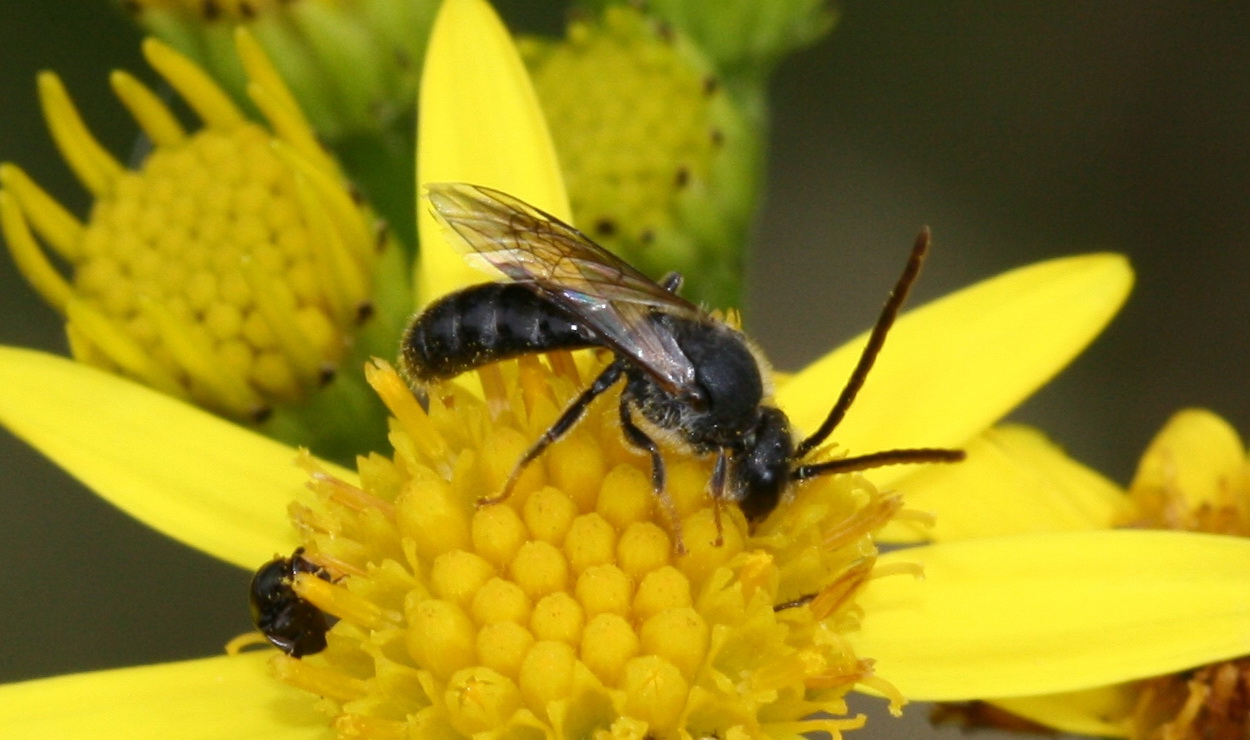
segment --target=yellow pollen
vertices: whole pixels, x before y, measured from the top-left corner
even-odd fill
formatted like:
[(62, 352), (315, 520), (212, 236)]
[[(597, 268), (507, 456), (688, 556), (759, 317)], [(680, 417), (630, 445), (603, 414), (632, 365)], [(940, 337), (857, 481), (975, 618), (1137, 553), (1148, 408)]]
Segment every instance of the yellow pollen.
[[(873, 572), (872, 530), (897, 509), (897, 499), (881, 496), (858, 476), (837, 476), (805, 483), (752, 533), (735, 505), (720, 504), (723, 537), (718, 545), (714, 504), (706, 494), (712, 461), (666, 445), (663, 449), (677, 522), (658, 504), (650, 485), (650, 460), (629, 449), (619, 430), (615, 397), (593, 404), (573, 434), (533, 462), (534, 479), (498, 504), (478, 505), (498, 492), (520, 456), (548, 422), (547, 404), (558, 411), (580, 391), (573, 379), (595, 377), (603, 359), (565, 354), (491, 366), (493, 399), (480, 400), (452, 384), (428, 388), (425, 409), (388, 365), (376, 360), (367, 376), (395, 417), (391, 429), (395, 456), (362, 458), (359, 488), (327, 476), (306, 459), (312, 475), (307, 494), (292, 507), (307, 556), (327, 570), (330, 580), (303, 573), (294, 580), (298, 595), (337, 619), (323, 652), (297, 660), (278, 656), (275, 671), (283, 681), (326, 697), (320, 704), (342, 738), (367, 727), (387, 737), (464, 736), (482, 732), (591, 737), (761, 737), (857, 727), (860, 718), (847, 717), (842, 695), (859, 683), (895, 696), (833, 633), (855, 622), (854, 593)], [(557, 467), (577, 464), (565, 445), (595, 459), (566, 478)], [(675, 524), (684, 528), (687, 553), (675, 553)], [(810, 718), (821, 710), (836, 718)]]

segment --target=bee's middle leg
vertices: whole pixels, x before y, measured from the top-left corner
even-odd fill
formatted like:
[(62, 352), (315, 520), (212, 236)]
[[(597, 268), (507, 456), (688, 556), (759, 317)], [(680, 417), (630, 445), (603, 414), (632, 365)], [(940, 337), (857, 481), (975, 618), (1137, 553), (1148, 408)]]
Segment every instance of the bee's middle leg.
[(674, 503), (666, 490), (666, 477), (664, 464), (657, 445), (649, 436), (633, 422), (627, 395), (622, 394), (619, 407), (619, 412), (622, 430), (628, 442), (633, 446), (649, 455), (651, 462), (653, 492), (661, 503), (673, 529), (675, 541), (675, 550), (679, 555), (686, 553), (681, 533), (681, 522)]
[(717, 547), (723, 546), (723, 526), (721, 516), (721, 505), (725, 498), (725, 492), (729, 460), (725, 448), (720, 448), (717, 455), (709, 483), (713, 502), (714, 521), (717, 535), (713, 544)]
[(516, 483), (527, 466), (541, 455), (549, 445), (561, 438), (581, 419), (589, 405), (597, 397), (608, 390), (622, 376), (624, 365), (620, 360), (615, 360), (600, 372), (591, 385), (574, 399), (561, 415), (527, 451), (517, 463), (499, 495), (492, 497), (484, 497), (477, 501), (478, 506), (483, 506), (497, 504), (509, 498)]

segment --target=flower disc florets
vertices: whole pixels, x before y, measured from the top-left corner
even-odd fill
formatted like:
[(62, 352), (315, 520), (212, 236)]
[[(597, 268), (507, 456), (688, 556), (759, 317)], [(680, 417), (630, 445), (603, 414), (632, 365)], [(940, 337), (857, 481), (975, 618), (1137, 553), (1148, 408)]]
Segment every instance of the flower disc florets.
[[(211, 405), (244, 408), (225, 383), (209, 388), (210, 379), (182, 370), (179, 343), (198, 344), (259, 396), (248, 407), (265, 398), (291, 402), (316, 385), (318, 373), (332, 372), (346, 345), (340, 337), (345, 328), (323, 296), (311, 226), (303, 215), (292, 171), (272, 150), (270, 133), (256, 124), (245, 124), (229, 132), (201, 131), (179, 148), (158, 148), (145, 162), (142, 170), (121, 175), (113, 192), (97, 200), (83, 234), (81, 260), (76, 264), (72, 282), (79, 299), (125, 331), (174, 377), (185, 377), (192, 396)], [(292, 318), (302, 352), (316, 356), (315, 367), (300, 367), (297, 353), (286, 351), (287, 340), (275, 332), (270, 312)], [(108, 356), (86, 337), (71, 334), (79, 358), (110, 367)]]
[(291, 510), (309, 559), (328, 571), (332, 580), (297, 576), (295, 592), (340, 620), (329, 633), (327, 651), (304, 659), (275, 658), (280, 678), (319, 695), (341, 736), (402, 737), (534, 736), (539, 737), (776, 737), (857, 727), (863, 718), (846, 717), (843, 695), (859, 682), (882, 686), (839, 636), (857, 622), (852, 594), (870, 576), (876, 553), (871, 534), (897, 510), (898, 499), (882, 496), (856, 475), (814, 481), (751, 534), (736, 506), (721, 504), (719, 533), (716, 508), (706, 494), (711, 463), (667, 447), (668, 492), (678, 514), (685, 554), (677, 554), (675, 529), (650, 486), (649, 460), (625, 445), (612, 396), (595, 402), (580, 424), (527, 468), (507, 501), (480, 507), (479, 500), (498, 494), (520, 456), (546, 430), (603, 360), (555, 353), (544, 363), (534, 357), (479, 370), (485, 400), (453, 383), (430, 389), (427, 413), (394, 370), (380, 363), (369, 369), (370, 381), (392, 412), (393, 455), (359, 459), (359, 485), (328, 477), (312, 466), (311, 493)]
[[(372, 314), (375, 273), (389, 240), (379, 241), (372, 214), (354, 199), (334, 161), (323, 150), (255, 41), (244, 34), (239, 39), (240, 54), (252, 77), (251, 90), (272, 128), (250, 121), (201, 69), (167, 46), (151, 40), (143, 48), (149, 60), (203, 120), (204, 127), (188, 132), (159, 97), (128, 74), (114, 73), (113, 86), (154, 146), (136, 168), (123, 167), (92, 137), (56, 76), (41, 75), (40, 91), (50, 129), (62, 153), (95, 198), (90, 216), (82, 222), (67, 212), (13, 164), (0, 165), (0, 224), (16, 263), (34, 287), (65, 316), (70, 347), (75, 357), (239, 419), (260, 420), (276, 406), (304, 401), (332, 377), (364, 319)], [(68, 267), (66, 277), (47, 252)]]

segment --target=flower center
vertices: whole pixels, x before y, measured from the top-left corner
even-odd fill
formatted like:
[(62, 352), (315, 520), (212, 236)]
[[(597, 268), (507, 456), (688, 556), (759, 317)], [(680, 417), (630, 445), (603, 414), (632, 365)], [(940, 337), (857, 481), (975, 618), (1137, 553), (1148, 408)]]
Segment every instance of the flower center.
[(14, 165), (0, 163), (0, 228), (20, 270), (49, 303), (65, 315), (71, 351), (77, 358), (238, 419), (259, 421), (275, 409), (307, 400), (329, 380), (374, 310), (374, 289), (383, 261), (399, 257), (389, 238), (378, 239), (372, 213), (354, 199), (337, 166), (319, 143), (254, 40), (241, 32), (238, 47), (258, 105), (272, 122), (272, 130), (248, 120), (203, 71), (166, 45), (150, 40), (143, 47), (149, 60), (200, 117), (204, 127), (189, 133), (157, 95), (126, 73), (114, 73), (114, 87), (154, 146), (137, 170), (122, 166), (92, 137), (59, 80), (49, 72), (40, 76), (40, 93), (53, 137), (72, 168), (95, 197), (90, 218), (81, 223)]
[[(256, 124), (244, 124), (229, 132), (205, 130), (189, 138), (182, 147), (156, 149), (139, 172), (127, 172), (119, 178), (113, 191), (97, 200), (83, 235), (81, 257), (72, 280), (81, 301), (123, 330), (173, 377), (180, 378), (197, 401), (233, 412), (255, 413), (267, 403), (295, 401), (330, 373), (344, 348), (342, 322), (326, 299), (307, 220), (303, 217), (292, 172), (271, 150), (269, 133)], [(83, 341), (74, 343), (82, 357), (108, 367), (109, 359), (92, 343)], [(197, 372), (193, 353), (224, 365), (215, 372)]]
[(313, 468), (309, 495), (291, 509), (308, 558), (330, 578), (300, 572), (292, 582), (298, 596), (337, 618), (324, 652), (301, 659), (278, 655), (274, 664), (281, 679), (321, 696), (341, 736), (357, 733), (380, 737), (456, 736), (528, 726), (563, 736), (676, 737), (682, 730), (696, 737), (840, 731), (863, 723), (847, 716), (842, 696), (857, 683), (876, 680), (837, 635), (857, 623), (853, 594), (870, 575), (876, 551), (870, 534), (897, 509), (898, 499), (881, 496), (858, 476), (833, 476), (806, 484), (753, 533), (734, 506), (722, 505), (723, 541), (718, 541), (715, 505), (705, 494), (712, 462), (665, 446), (669, 494), (677, 511), (686, 553), (677, 555), (672, 522), (650, 487), (649, 461), (623, 441), (614, 397), (595, 402), (579, 425), (526, 469), (508, 500), (480, 507), (477, 502), (498, 493), (520, 457), (604, 363), (589, 354), (553, 353), (546, 364), (532, 356), (478, 370), (485, 400), (452, 383), (433, 388), (425, 411), (396, 373), (382, 362), (370, 368), (370, 381), (391, 411), (394, 457), (361, 457), (359, 486), (331, 478)]

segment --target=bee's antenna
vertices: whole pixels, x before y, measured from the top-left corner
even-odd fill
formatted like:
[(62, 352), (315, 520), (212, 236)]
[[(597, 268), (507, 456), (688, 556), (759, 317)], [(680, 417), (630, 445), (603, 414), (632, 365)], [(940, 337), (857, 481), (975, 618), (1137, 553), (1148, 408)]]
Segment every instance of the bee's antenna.
[(928, 227), (924, 227), (917, 236), (905, 267), (883, 308), (859, 359), (840, 396), (819, 428), (800, 443), (796, 450), (795, 459), (801, 459), (826, 440), (845, 415), (862, 387), (908, 294), (918, 276), (925, 256), (930, 246), (931, 236)]
[(964, 451), (956, 449), (934, 448), (907, 448), (890, 450), (858, 456), (831, 460), (813, 464), (803, 465), (795, 469), (792, 474), (792, 480), (798, 481), (832, 473), (843, 473), (860, 471), (899, 464), (910, 464), (931, 462), (944, 463), (960, 462), (966, 458)]

